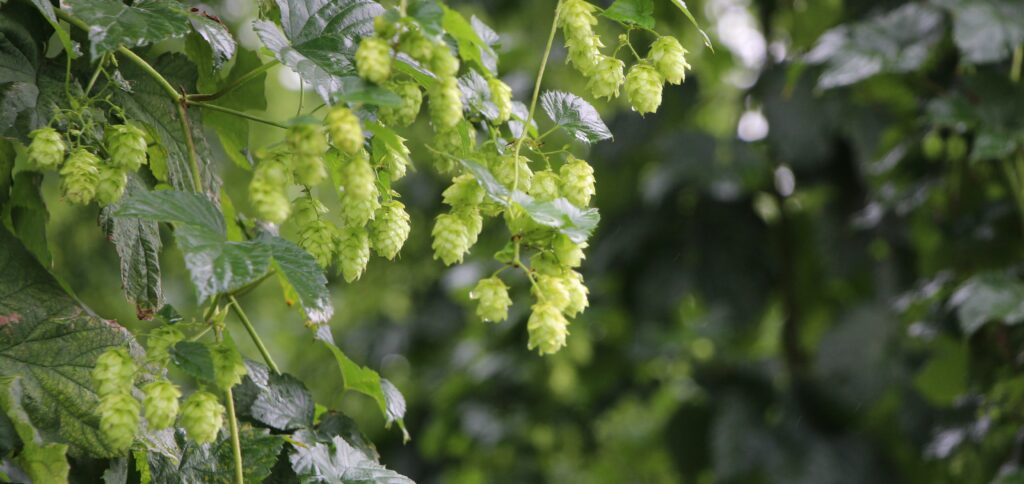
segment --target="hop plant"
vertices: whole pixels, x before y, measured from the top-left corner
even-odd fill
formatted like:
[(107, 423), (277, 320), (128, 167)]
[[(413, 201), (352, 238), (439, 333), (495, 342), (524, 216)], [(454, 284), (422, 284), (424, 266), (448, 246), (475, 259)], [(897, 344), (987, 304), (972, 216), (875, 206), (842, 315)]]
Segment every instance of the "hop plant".
[(482, 224), (483, 220), (480, 211), (477, 207), (459, 207), (452, 212), (460, 219), (466, 230), (467, 241), (468, 245), (467, 250), (476, 244), (478, 237), (482, 230)]
[(55, 129), (48, 127), (44, 127), (32, 131), (29, 135), (31, 142), (27, 150), (28, 160), (33, 167), (40, 169), (57, 169), (64, 160), (66, 145), (61, 135)]
[(582, 275), (575, 271), (569, 271), (568, 275), (563, 280), (563, 284), (569, 295), (569, 301), (563, 311), (568, 317), (574, 317), (583, 312), (589, 304), (588, 297), (589, 290), (584, 283)]
[(434, 73), (439, 77), (443, 79), (448, 78), (453, 78), (457, 75), (460, 65), (459, 61), (452, 53), (448, 46), (442, 43), (433, 45), (433, 51), (431, 55), (431, 67)]
[(368, 233), (366, 229), (361, 227), (348, 227), (341, 230), (339, 238), (338, 255), (340, 269), (345, 280), (350, 283), (359, 279), (365, 270), (370, 256), (370, 246)]
[(451, 265), (457, 262), (461, 262), (471, 246), (470, 228), (466, 225), (464, 217), (460, 217), (458, 213), (447, 213), (437, 216), (432, 232), (433, 241), (432, 246), (434, 253), (434, 259), (441, 259), (445, 265)]
[(589, 76), (593, 74), (598, 65), (598, 62), (603, 58), (599, 49), (604, 46), (600, 39), (597, 35), (591, 33), (587, 35), (578, 35), (574, 37), (567, 36), (566, 45), (568, 52), (567, 61), (575, 67), (579, 72), (585, 76)]
[(384, 154), (380, 163), (384, 173), (386, 173), (391, 181), (395, 181), (404, 177), (410, 164), (408, 153), (402, 153), (390, 148), (385, 150)]
[(472, 174), (462, 174), (452, 180), (452, 184), (442, 193), (443, 202), (452, 207), (476, 206), (483, 202), (485, 194), (483, 189)]
[(417, 30), (413, 30), (402, 35), (397, 49), (405, 53), (415, 60), (423, 64), (429, 63), (433, 56), (434, 50), (434, 43)]
[(591, 199), (596, 192), (596, 182), (594, 176), (594, 169), (585, 161), (572, 157), (569, 161), (560, 168), (559, 172), (561, 180), (561, 193), (573, 204), (581, 208), (586, 207), (590, 204)]
[(234, 346), (225, 342), (216, 345), (211, 348), (212, 364), (214, 372), (214, 379), (217, 386), (223, 389), (228, 389), (240, 383), (243, 376), (248, 373), (240, 354)]
[(100, 416), (100, 430), (107, 444), (119, 452), (126, 450), (133, 442), (138, 431), (140, 416), (140, 403), (128, 393), (124, 392), (105, 395), (100, 400), (97, 410)]
[(288, 216), (291, 209), (285, 190), (291, 180), (290, 172), (278, 156), (262, 160), (256, 167), (249, 188), (249, 198), (259, 217), (265, 220), (275, 223), (282, 223)]
[(488, 84), (491, 94), (491, 99), (499, 111), (494, 123), (501, 124), (508, 122), (511, 117), (512, 111), (512, 92), (510, 87), (505, 83), (499, 79), (495, 78), (488, 79)]
[(926, 159), (931, 160), (937, 160), (941, 158), (945, 150), (945, 142), (939, 132), (935, 130), (931, 130), (922, 140), (922, 150)]
[(98, 395), (102, 397), (113, 394), (130, 392), (137, 367), (127, 350), (123, 348), (112, 348), (101, 354), (97, 359), (91, 374)]
[(151, 331), (147, 338), (147, 359), (164, 367), (169, 361), (170, 357), (169, 351), (174, 345), (183, 340), (185, 336), (180, 330), (173, 326), (165, 325)]
[(561, 311), (568, 307), (570, 300), (570, 295), (562, 277), (542, 274), (535, 277), (536, 283), (532, 289), (535, 297), (555, 307)]
[(587, 243), (578, 244), (574, 242), (567, 236), (559, 234), (552, 244), (554, 255), (560, 265), (571, 268), (579, 267), (585, 257), (584, 249)]
[(515, 158), (510, 155), (500, 157), (495, 160), (492, 169), (492, 173), (495, 177), (497, 181), (509, 188), (514, 188), (528, 192), (531, 188), (533, 173), (529, 166), (526, 158), (522, 156)]
[(318, 156), (322, 156), (328, 148), (328, 142), (322, 126), (317, 124), (307, 123), (300, 123), (292, 126), (288, 128), (285, 139), (290, 152), (297, 155)]
[(329, 266), (334, 255), (335, 245), (336, 231), (335, 227), (328, 222), (321, 219), (318, 219), (302, 226), (299, 233), (299, 246), (311, 254), (321, 267), (325, 268)]
[(597, 24), (597, 20), (593, 12), (597, 10), (596, 6), (581, 0), (569, 0), (561, 4), (559, 16), (559, 25), (562, 29), (568, 51), (568, 61), (574, 65), (583, 75), (588, 76), (592, 74), (597, 65), (600, 54), (600, 49), (603, 45), (599, 37), (594, 34), (592, 27)]
[(365, 79), (378, 84), (382, 84), (389, 78), (391, 71), (391, 59), (389, 46), (385, 40), (374, 37), (364, 37), (360, 43), (355, 55), (356, 66), (359, 76)]
[(555, 353), (565, 346), (568, 333), (568, 322), (560, 310), (552, 304), (545, 302), (539, 302), (532, 307), (532, 312), (528, 320), (527, 327), (529, 335), (528, 346), (530, 350), (537, 349), (541, 355), (551, 354)]
[(201, 444), (213, 442), (223, 424), (224, 407), (213, 394), (205, 391), (196, 391), (185, 400), (181, 410), (181, 424), (190, 439), (197, 443)]
[(431, 91), (429, 108), (431, 118), (436, 130), (441, 131), (453, 129), (463, 117), (463, 105), (457, 81), (454, 77), (446, 77), (441, 79)]
[(535, 173), (531, 180), (530, 188), (528, 193), (536, 199), (543, 201), (550, 201), (559, 198), (561, 181), (558, 175), (552, 171), (548, 170), (545, 170)]
[(98, 169), (99, 174), (95, 192), (95, 199), (101, 205), (109, 205), (119, 200), (123, 195), (126, 189), (127, 183), (127, 173), (120, 168), (102, 162)]
[(416, 83), (412, 82), (396, 82), (390, 89), (401, 98), (401, 104), (398, 106), (381, 106), (379, 113), (381, 118), (386, 124), (404, 127), (414, 123), (421, 109), (423, 96), (422, 92)]
[(583, 0), (566, 0), (560, 6), (561, 12), (559, 12), (559, 26), (564, 29), (575, 32), (586, 31), (591, 31), (593, 26), (597, 24), (597, 19), (594, 13), (597, 9), (597, 7)]
[(634, 110), (641, 114), (656, 112), (662, 101), (662, 92), (664, 80), (659, 72), (654, 67), (644, 64), (636, 64), (630, 70), (625, 81), (625, 88), (628, 100)]
[(105, 142), (110, 158), (110, 163), (121, 170), (132, 171), (138, 170), (146, 161), (147, 144), (145, 134), (136, 126), (121, 124), (108, 126), (105, 130)]
[(364, 152), (349, 159), (342, 167), (342, 186), (344, 190), (342, 198), (341, 214), (347, 227), (363, 227), (372, 217), (379, 204), (375, 173)]
[(500, 278), (495, 275), (489, 278), (481, 279), (470, 293), (470, 298), (478, 301), (476, 313), (483, 321), (492, 322), (498, 322), (506, 320), (508, 316), (508, 310), (512, 303), (511, 299), (508, 292), (508, 288)]
[(618, 97), (621, 85), (623, 84), (625, 78), (624, 69), (624, 62), (616, 58), (602, 55), (597, 61), (592, 74), (589, 79), (587, 86), (593, 96), (597, 98), (606, 98), (609, 100)]
[(404, 244), (410, 232), (410, 217), (402, 203), (396, 200), (391, 200), (380, 207), (370, 225), (369, 234), (372, 248), (377, 254), (390, 260), (394, 259)]
[(351, 110), (344, 106), (338, 105), (331, 109), (325, 118), (325, 122), (327, 126), (333, 146), (345, 153), (351, 154), (355, 154), (362, 149), (365, 140), (362, 128), (358, 117)]
[(143, 402), (144, 414), (150, 429), (157, 430), (167, 428), (173, 425), (179, 409), (179, 403), (178, 399), (181, 395), (180, 391), (174, 384), (167, 380), (158, 380), (143, 386), (144, 398)]
[(685, 58), (686, 51), (673, 36), (661, 36), (652, 45), (648, 55), (657, 70), (668, 83), (678, 85), (685, 81), (686, 70), (691, 68)]
[(327, 214), (328, 210), (324, 204), (314, 197), (305, 195), (297, 198), (292, 202), (292, 215), (288, 220), (292, 222), (300, 229), (319, 220), (321, 215)]
[(69, 155), (60, 172), (62, 179), (62, 188), (66, 198), (73, 203), (87, 205), (95, 196), (100, 175), (99, 171), (100, 161), (95, 155), (83, 148), (78, 148)]

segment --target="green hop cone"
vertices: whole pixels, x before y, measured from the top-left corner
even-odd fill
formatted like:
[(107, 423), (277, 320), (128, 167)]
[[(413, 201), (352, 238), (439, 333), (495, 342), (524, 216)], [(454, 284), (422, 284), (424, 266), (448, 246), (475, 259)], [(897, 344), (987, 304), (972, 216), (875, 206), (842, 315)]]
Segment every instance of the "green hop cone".
[(563, 234), (559, 234), (554, 241), (552, 245), (555, 258), (562, 266), (572, 268), (579, 267), (585, 257), (584, 249), (587, 246), (586, 242), (578, 244)]
[(249, 188), (249, 198), (259, 218), (275, 223), (282, 223), (289, 215), (291, 208), (285, 190), (291, 181), (291, 174), (279, 157), (274, 157), (263, 160), (256, 167)]
[(443, 79), (448, 78), (454, 78), (458, 73), (460, 66), (459, 60), (455, 56), (447, 45), (443, 43), (434, 44), (430, 65), (431, 69), (438, 77)]
[(293, 223), (300, 229), (320, 219), (320, 216), (325, 214), (329, 211), (324, 204), (314, 197), (305, 195), (297, 198), (292, 202), (292, 214), (288, 221)]
[(219, 431), (223, 425), (224, 407), (213, 394), (205, 391), (196, 391), (185, 400), (182, 406), (180, 423), (191, 440), (199, 444), (209, 443), (215, 440)]
[(521, 191), (529, 191), (532, 185), (533, 173), (529, 167), (527, 158), (522, 156), (515, 158), (511, 155), (499, 157), (493, 160), (492, 173), (498, 182), (511, 189), (515, 188)]
[(128, 392), (110, 394), (102, 397), (97, 408), (100, 418), (100, 430), (106, 443), (120, 453), (128, 449), (133, 442), (138, 432), (140, 417), (140, 404)]
[(687, 52), (674, 37), (668, 36), (661, 36), (652, 45), (648, 55), (657, 70), (668, 83), (678, 85), (685, 81), (686, 70), (690, 69), (690, 65), (686, 61), (685, 56)]
[(341, 105), (337, 105), (331, 109), (325, 118), (325, 122), (330, 135), (332, 145), (343, 152), (351, 155), (356, 153), (363, 148), (365, 139), (359, 119), (356, 114), (346, 107)]
[(570, 304), (570, 295), (562, 277), (541, 274), (535, 277), (536, 284), (532, 288), (534, 295), (538, 300), (542, 300), (560, 310), (564, 310)]
[(28, 159), (31, 166), (38, 169), (46, 169), (50, 170), (58, 168), (64, 160), (66, 146), (61, 134), (54, 129), (49, 127), (44, 127), (32, 131), (29, 135), (31, 142), (27, 150)]
[(508, 288), (500, 278), (496, 276), (480, 280), (470, 293), (470, 298), (478, 301), (476, 313), (483, 321), (490, 322), (500, 322), (506, 320), (508, 316), (508, 310), (512, 303)]
[(405, 53), (418, 62), (422, 64), (426, 64), (430, 62), (434, 53), (434, 43), (418, 31), (409, 31), (403, 34), (398, 45), (398, 50)]
[(402, 203), (396, 200), (391, 200), (380, 207), (369, 227), (370, 245), (377, 254), (392, 261), (404, 245), (410, 231), (410, 217)]
[(596, 63), (592, 74), (588, 81), (587, 87), (595, 98), (605, 98), (609, 100), (618, 97), (621, 85), (623, 84), (625, 78), (623, 61), (613, 57), (602, 55)]
[(583, 0), (566, 0), (560, 5), (559, 20), (559, 26), (565, 30), (574, 32), (591, 30), (598, 22), (594, 13), (597, 9), (597, 7)]
[(461, 207), (471, 207), (476, 206), (483, 202), (485, 194), (484, 190), (472, 174), (462, 174), (453, 179), (451, 184), (442, 194), (444, 203), (454, 208)]
[(439, 80), (435, 87), (431, 90), (429, 108), (432, 123), (438, 131), (452, 130), (463, 118), (463, 105), (457, 81), (454, 77), (446, 77)]
[(968, 146), (967, 142), (963, 136), (958, 134), (953, 134), (946, 141), (946, 155), (948, 160), (953, 161), (958, 161), (962, 160), (967, 156), (968, 150)]
[(512, 92), (510, 87), (505, 83), (499, 79), (495, 78), (488, 79), (488, 84), (491, 94), (491, 99), (498, 110), (498, 117), (494, 120), (495, 124), (502, 124), (507, 122), (511, 118), (512, 110)]
[(303, 185), (312, 187), (319, 184), (327, 178), (327, 172), (323, 157), (316, 155), (297, 155), (293, 157), (293, 171), (296, 181)]
[(303, 225), (299, 232), (299, 246), (314, 257), (318, 265), (324, 268), (329, 266), (333, 258), (335, 248), (336, 228), (328, 222), (321, 219), (317, 219)]
[(662, 93), (664, 80), (660, 73), (652, 66), (644, 64), (636, 64), (630, 69), (625, 82), (625, 88), (628, 100), (634, 110), (641, 114), (656, 112), (662, 101)]
[(551, 201), (561, 196), (560, 191), (561, 181), (558, 175), (552, 171), (548, 170), (543, 170), (534, 174), (531, 180), (529, 194), (536, 199), (542, 201)]
[(568, 162), (561, 167), (559, 172), (561, 180), (561, 192), (570, 202), (578, 207), (585, 208), (590, 204), (591, 199), (596, 192), (596, 182), (594, 176), (594, 170), (586, 161), (571, 157)]
[(137, 366), (125, 348), (112, 348), (101, 354), (97, 359), (91, 374), (97, 393), (101, 397), (117, 393), (129, 393), (133, 384)]
[(286, 143), (291, 153), (296, 155), (321, 156), (327, 151), (328, 147), (327, 138), (321, 125), (308, 123), (294, 125), (288, 128), (285, 137)]
[(528, 320), (527, 327), (529, 335), (528, 346), (530, 350), (537, 349), (541, 355), (551, 354), (555, 353), (565, 346), (568, 333), (568, 322), (560, 310), (553, 305), (545, 302), (539, 302), (532, 307), (532, 312)]
[(390, 50), (388, 44), (385, 40), (374, 37), (367, 37), (362, 39), (355, 55), (356, 64), (358, 75), (362, 78), (378, 84), (383, 84), (389, 78), (391, 71), (391, 61)]
[(408, 126), (414, 123), (421, 109), (423, 94), (417, 84), (413, 82), (398, 82), (391, 86), (391, 90), (401, 98), (401, 104), (398, 106), (382, 106), (379, 111), (380, 117), (383, 122), (388, 125), (403, 127)]
[(407, 153), (403, 153), (393, 149), (387, 149), (381, 159), (380, 164), (383, 172), (387, 174), (389, 178), (392, 182), (396, 181), (404, 177), (410, 164), (410, 161)]
[(108, 126), (105, 130), (105, 144), (110, 157), (110, 163), (116, 167), (126, 171), (136, 171), (146, 162), (147, 144), (145, 134), (138, 128), (134, 126), (121, 124)]
[(600, 39), (593, 31), (593, 26), (597, 24), (597, 20), (593, 13), (598, 9), (593, 5), (581, 0), (569, 0), (561, 4), (559, 16), (559, 25), (562, 29), (568, 52), (568, 61), (575, 66), (577, 70), (586, 76), (590, 76), (594, 71), (600, 57), (600, 49), (603, 45)]
[(365, 270), (370, 256), (370, 247), (368, 231), (362, 227), (347, 227), (340, 231), (338, 250), (338, 257), (340, 269), (345, 280), (350, 283), (359, 279)]
[(85, 205), (92, 201), (95, 195), (100, 175), (99, 169), (101, 160), (83, 148), (78, 148), (70, 154), (60, 171), (62, 178), (62, 189), (67, 199), (73, 203)]
[(474, 148), (476, 135), (474, 130), (470, 127), (467, 127), (468, 137), (463, 138), (459, 125), (450, 129), (436, 131), (433, 143), (436, 152), (433, 159), (435, 167), (439, 173), (448, 174), (456, 171), (457, 165), (456, 160), (452, 157), (457, 157), (469, 152)]
[(222, 389), (229, 389), (234, 386), (240, 384), (243, 376), (247, 374), (247, 369), (241, 355), (229, 340), (224, 341), (211, 347), (212, 364), (214, 372), (214, 379), (217, 386)]
[(530, 258), (530, 269), (537, 274), (561, 277), (566, 273), (566, 266), (557, 258), (555, 254), (548, 252), (539, 252)]
[(349, 159), (342, 167), (342, 189), (343, 187), (341, 214), (346, 227), (363, 227), (372, 217), (379, 204), (379, 194), (376, 182), (376, 175), (365, 154), (361, 153)]
[(120, 200), (126, 190), (127, 182), (127, 173), (120, 168), (102, 162), (98, 169), (99, 175), (94, 197), (99, 204), (104, 206), (112, 204)]
[(946, 148), (945, 146), (945, 142), (940, 133), (936, 130), (932, 130), (926, 134), (922, 140), (922, 150), (925, 158), (931, 161), (939, 160), (943, 155)]
[(478, 237), (482, 230), (483, 219), (479, 209), (476, 207), (459, 207), (452, 212), (459, 218), (466, 229), (466, 233), (468, 245), (467, 250), (476, 244)]
[(145, 385), (142, 389), (145, 395), (143, 400), (144, 414), (150, 430), (158, 430), (167, 428), (173, 425), (179, 409), (179, 403), (178, 399), (181, 395), (180, 391), (174, 384), (167, 380), (158, 380)]
[(588, 295), (589, 291), (584, 282), (582, 275), (574, 271), (570, 271), (567, 277), (563, 278), (563, 283), (569, 295), (569, 302), (564, 309), (564, 313), (570, 317), (574, 317), (583, 312), (589, 306)]
[(600, 39), (597, 35), (588, 32), (587, 34), (581, 34), (574, 37), (567, 37), (566, 46), (568, 51), (567, 62), (571, 63), (579, 72), (585, 76), (590, 76), (594, 73), (603, 57), (599, 49), (604, 46)]
[(173, 326), (165, 325), (151, 331), (147, 337), (147, 350), (146, 355), (148, 360), (158, 364), (160, 366), (165, 366), (170, 360), (170, 349), (176, 344), (184, 339), (185, 335), (177, 328)]
[(465, 220), (456, 213), (445, 213), (437, 217), (432, 231), (434, 259), (441, 259), (445, 265), (451, 265), (461, 261), (470, 248), (471, 244), (470, 228), (466, 226)]

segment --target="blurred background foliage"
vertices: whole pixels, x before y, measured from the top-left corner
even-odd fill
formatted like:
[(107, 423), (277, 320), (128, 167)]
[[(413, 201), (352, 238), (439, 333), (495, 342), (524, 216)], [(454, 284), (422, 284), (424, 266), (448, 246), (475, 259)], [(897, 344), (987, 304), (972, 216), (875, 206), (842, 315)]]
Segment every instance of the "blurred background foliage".
[[(339, 345), (357, 361), (377, 369), (406, 395), (411, 443), (403, 445), (400, 432), (385, 428), (372, 402), (357, 395), (340, 397), (341, 384), (327, 351), (313, 346), (299, 315), (283, 304), (279, 289), (268, 283), (242, 300), (280, 364), (308, 384), (319, 402), (352, 414), (379, 448), (385, 464), (419, 481), (446, 483), (550, 482), (951, 483), (1024, 482), (1024, 376), (1020, 376), (1024, 303), (1021, 188), (1024, 183), (1024, 87), (1019, 83), (1024, 10), (1016, 0), (851, 1), (837, 0), (692, 0), (688, 5), (712, 37), (714, 53), (670, 1), (655, 1), (659, 30), (680, 36), (694, 70), (682, 87), (668, 87), (660, 112), (640, 118), (621, 100), (597, 104), (616, 139), (576, 153), (596, 166), (601, 221), (583, 270), (591, 289), (591, 308), (574, 323), (568, 349), (545, 359), (526, 351), (526, 307), (515, 306), (509, 323), (486, 325), (472, 315), (467, 286), (497, 265), (485, 256), (505, 243), (502, 227), (487, 227), (473, 258), (449, 270), (430, 258), (429, 229), (444, 186), (425, 149), (413, 149), (417, 171), (400, 187), (413, 217), (413, 233), (398, 262), (371, 261), (368, 273), (355, 285), (331, 278), (337, 314), (332, 324)], [(118, 291), (117, 254), (84, 219), (96, 218), (96, 210), (51, 203), (50, 241), (56, 272), (98, 313), (144, 332), (155, 324), (140, 321)], [(532, 85), (554, 3), (549, 0), (451, 1), (463, 12), (480, 16), (502, 35), (502, 76), (522, 100)], [(319, 104), (293, 73), (277, 68), (266, 78), (270, 117), (285, 119)], [(248, 24), (256, 6), (244, 0), (197, 4), (230, 24), (248, 49), (259, 50)], [(167, 299), (186, 314), (196, 303), (174, 248), (164, 254)], [(545, 87), (584, 94), (583, 80), (564, 64), (565, 51), (556, 46)], [(247, 170), (223, 161), (226, 194), (245, 212)], [(282, 132), (253, 125), (252, 147), (275, 142)], [(47, 180), (47, 200), (59, 197), (56, 180)], [(620, 33), (601, 23), (607, 44)], [(551, 138), (554, 147), (571, 141)]]

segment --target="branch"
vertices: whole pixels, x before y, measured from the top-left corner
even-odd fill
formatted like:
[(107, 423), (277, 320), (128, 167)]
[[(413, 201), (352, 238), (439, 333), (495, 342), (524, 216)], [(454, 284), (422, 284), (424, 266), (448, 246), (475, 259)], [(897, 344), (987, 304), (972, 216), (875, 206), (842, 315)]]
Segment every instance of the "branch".
[(235, 478), (236, 484), (244, 484), (244, 475), (243, 462), (240, 443), (239, 431), (232, 391), (229, 388), (225, 390), (225, 396), (229, 421), (229, 427), (231, 436)]
[(246, 83), (264, 73), (270, 69), (281, 63), (275, 59), (256, 68), (243, 75), (234, 81), (213, 93), (203, 94), (192, 94), (186, 95), (186, 99), (191, 103), (206, 101), (213, 101), (223, 96), (240, 87)]
[(188, 105), (196, 106), (212, 110), (221, 112), (253, 121), (287, 130), (287, 125), (239, 111), (214, 104), (198, 101), (189, 101), (187, 97), (184, 102)]
[(233, 295), (229, 295), (229, 302), (232, 308), (236, 313), (259, 351), (267, 364), (275, 374), (280, 374), (281, 372), (269, 353), (267, 349), (247, 316), (242, 309), (237, 300)]

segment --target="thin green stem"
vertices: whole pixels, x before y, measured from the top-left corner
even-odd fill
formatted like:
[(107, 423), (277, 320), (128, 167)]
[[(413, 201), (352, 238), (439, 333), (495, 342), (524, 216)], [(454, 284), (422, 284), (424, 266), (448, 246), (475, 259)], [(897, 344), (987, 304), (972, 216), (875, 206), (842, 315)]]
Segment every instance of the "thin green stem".
[(276, 59), (268, 62), (256, 68), (241, 76), (225, 86), (213, 93), (199, 94), (192, 94), (185, 96), (189, 102), (208, 101), (215, 100), (231, 92), (281, 63)]
[(1013, 83), (1019, 82), (1021, 78), (1022, 64), (1024, 64), (1024, 45), (1019, 45), (1014, 49), (1010, 77)]
[(198, 157), (187, 113), (184, 102), (177, 103), (180, 121), (188, 151), (188, 155), (193, 182), (193, 188), (198, 193), (203, 192)]
[(103, 67), (107, 58), (105, 54), (101, 58), (99, 62), (84, 91), (84, 95), (88, 96), (95, 84), (101, 72), (103, 72)]
[(234, 296), (229, 295), (229, 301), (232, 308), (234, 310), (267, 364), (275, 374), (281, 373), (278, 367), (247, 316), (242, 309), (237, 300)]
[(235, 477), (236, 484), (244, 484), (244, 472), (240, 441), (239, 431), (232, 391), (229, 388), (225, 390), (225, 397), (229, 422), (229, 427), (231, 435)]
[(513, 191), (518, 190), (519, 174), (518, 162), (520, 150), (523, 142), (528, 133), (535, 114), (537, 102), (539, 97), (540, 90), (547, 65), (553, 45), (557, 30), (559, 17), (561, 12), (560, 8), (562, 2), (559, 0), (555, 7), (555, 12), (546, 46), (538, 72), (533, 91), (527, 118), (524, 122), (524, 128), (522, 133), (517, 139), (515, 144), (513, 162), (517, 164), (515, 170), (515, 177), (513, 187)]
[(242, 118), (283, 129), (288, 129), (285, 124), (266, 119), (243, 112), (221, 106), (204, 102), (196, 101), (188, 101), (188, 105), (198, 106), (203, 108), (221, 112)]

